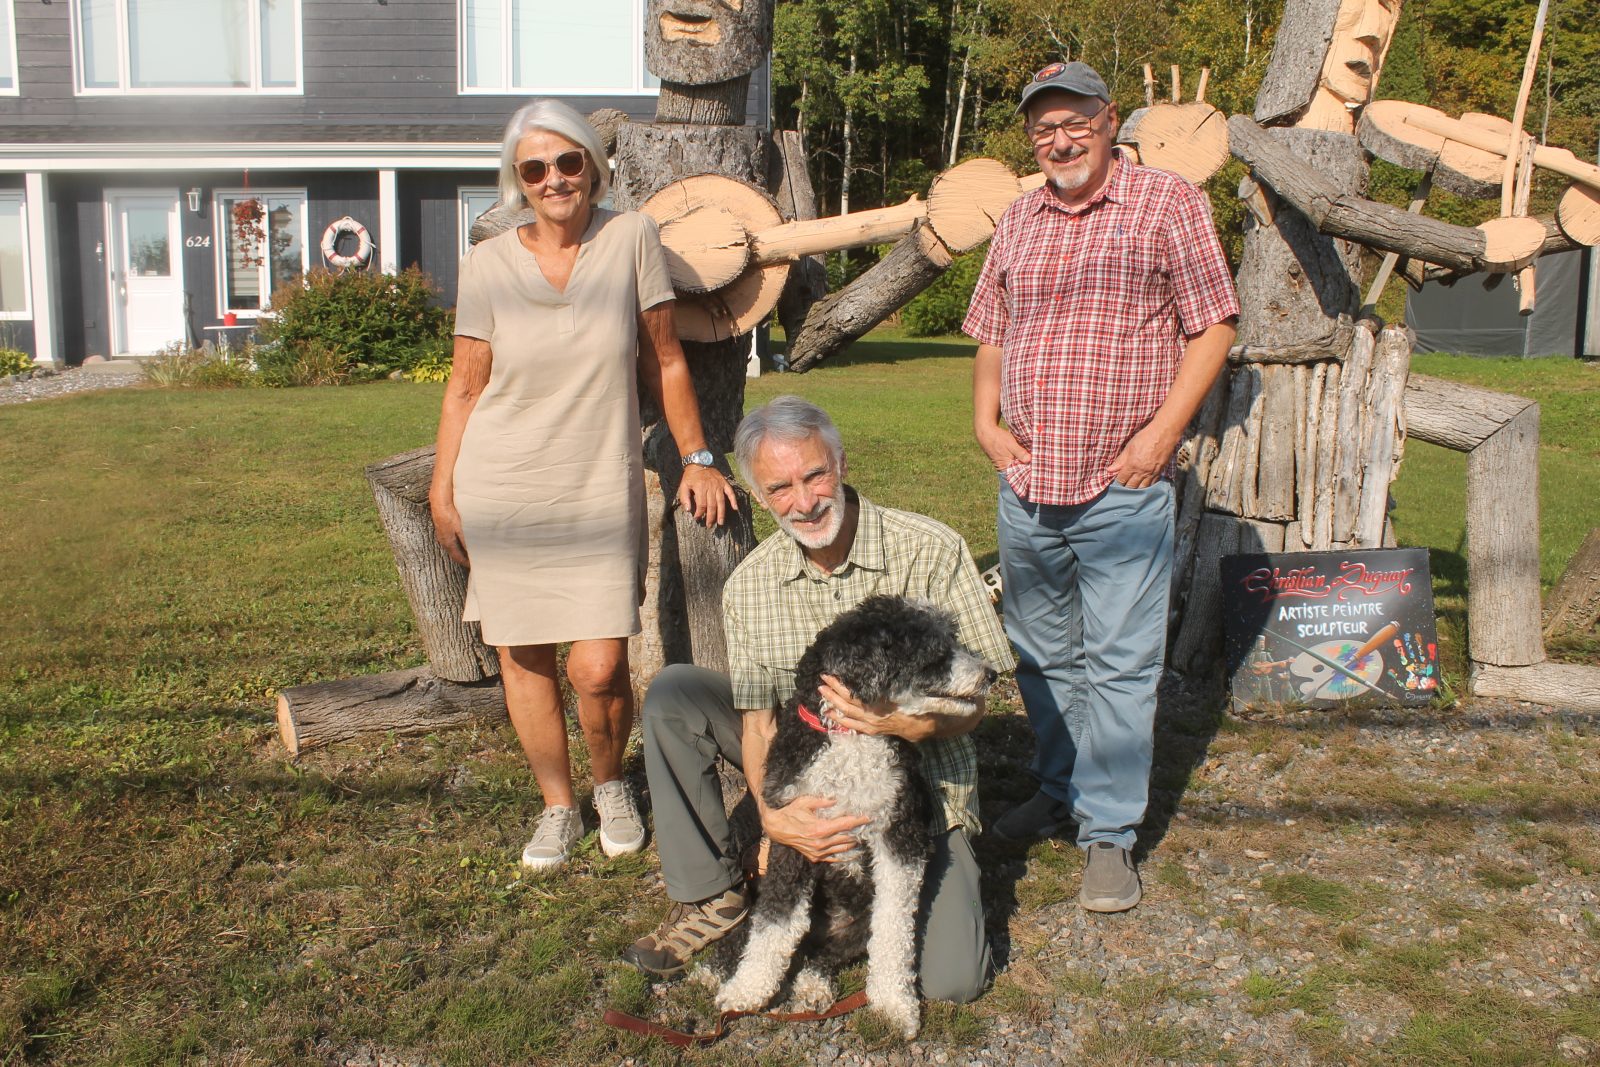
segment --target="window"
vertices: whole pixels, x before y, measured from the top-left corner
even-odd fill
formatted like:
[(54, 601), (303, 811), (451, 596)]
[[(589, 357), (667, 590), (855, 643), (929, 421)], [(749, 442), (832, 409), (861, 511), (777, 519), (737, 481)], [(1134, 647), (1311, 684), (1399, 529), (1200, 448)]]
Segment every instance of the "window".
[(281, 286), (297, 282), (310, 270), (306, 234), (306, 196), (303, 191), (219, 192), (215, 195), (216, 227), (219, 264), (219, 312), (253, 316), (269, 308), (271, 294)]
[(460, 254), (464, 257), (470, 247), (469, 234), (471, 226), (479, 217), (499, 203), (499, 190), (492, 188), (461, 187), (459, 191), (460, 214), (459, 237)]
[(0, 194), (0, 319), (31, 319), (29, 261), (25, 202), (21, 193), (6, 192)]
[(76, 66), (80, 93), (295, 93), (300, 91), (300, 0), (73, 0)]
[(17, 95), (18, 91), (16, 40), (13, 6), (13, 0), (0, 0), (0, 95)]
[(461, 0), (461, 88), (463, 92), (505, 93), (626, 94), (656, 92), (660, 82), (645, 68), (643, 44), (644, 0), (587, 0), (581, 3), (556, 3), (549, 0)]

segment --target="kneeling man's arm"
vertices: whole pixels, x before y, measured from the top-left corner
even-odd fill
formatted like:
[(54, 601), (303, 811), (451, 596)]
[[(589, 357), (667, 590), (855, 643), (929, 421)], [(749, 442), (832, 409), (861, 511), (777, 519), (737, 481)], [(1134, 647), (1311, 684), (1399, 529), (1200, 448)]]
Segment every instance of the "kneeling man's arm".
[(979, 704), (968, 714), (905, 714), (893, 702), (887, 701), (869, 705), (863, 704), (834, 676), (825, 674), (819, 692), (828, 705), (830, 718), (859, 733), (896, 736), (915, 743), (937, 738), (960, 736), (974, 730), (983, 716), (984, 708)]
[(870, 821), (867, 816), (824, 817), (823, 813), (836, 802), (832, 797), (800, 796), (780, 808), (768, 807), (763, 791), (764, 771), (769, 745), (776, 732), (776, 719), (773, 710), (742, 709), (741, 752), (745, 776), (757, 804), (764, 833), (772, 840), (789, 846), (813, 862), (830, 862), (857, 847), (857, 841), (850, 832)]

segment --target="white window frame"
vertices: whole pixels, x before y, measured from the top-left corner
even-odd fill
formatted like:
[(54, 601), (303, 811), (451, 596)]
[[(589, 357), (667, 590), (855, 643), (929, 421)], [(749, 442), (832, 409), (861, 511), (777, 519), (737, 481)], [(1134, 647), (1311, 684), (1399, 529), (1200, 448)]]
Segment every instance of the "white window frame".
[[(466, 79), (467, 56), (466, 11), (467, 0), (457, 0), (458, 56), (458, 94), (498, 96), (513, 95), (601, 96), (659, 96), (659, 87), (645, 84), (649, 74), (644, 61), (644, 21), (646, 13), (646, 0), (635, 0), (633, 25), (632, 86), (622, 87), (595, 86), (583, 87), (552, 86), (536, 84), (512, 85), (514, 34), (510, 32), (513, 6), (520, 0), (501, 0), (506, 30), (503, 34), (501, 57), (502, 83), (497, 86), (468, 86)], [(532, 3), (550, 2), (550, 0), (523, 0)]]
[[(241, 319), (270, 316), (270, 285), (263, 288), (261, 309), (231, 308), (227, 307), (227, 279), (229, 243), (231, 232), (231, 214), (225, 206), (227, 201), (251, 198), (262, 200), (270, 198), (298, 198), (301, 203), (301, 275), (306, 276), (310, 270), (310, 242), (309, 199), (306, 188), (259, 189), (219, 188), (212, 191), (214, 230), (217, 319), (231, 311)], [(266, 261), (257, 266), (266, 280), (270, 281)]]
[(18, 321), (33, 319), (32, 302), (31, 247), (26, 195), (22, 190), (0, 190), (0, 203), (16, 203), (19, 212), (20, 226), (23, 308), (18, 311), (0, 311), (0, 321)]
[(461, 186), (458, 188), (459, 250), (460, 256), (464, 257), (470, 248), (469, 235), (470, 227), (476, 219), (472, 212), (469, 201), (469, 196), (493, 196), (497, 202), (501, 194), (497, 186)]
[(17, 37), (15, 11), (15, 0), (0, 0), (0, 4), (4, 4), (3, 11), (8, 23), (8, 39), (1, 47), (9, 47), (12, 75), (12, 84), (10, 88), (0, 87), (0, 96), (20, 96), (20, 71), (18, 65)]
[(115, 87), (92, 87), (85, 84), (83, 55), (82, 0), (70, 0), (70, 24), (75, 94), (82, 96), (119, 96), (304, 95), (304, 41), (302, 0), (291, 0), (294, 6), (295, 85), (262, 87), (260, 23), (260, 0), (252, 0), (252, 15), (249, 26), (251, 85), (239, 87), (197, 86), (155, 87), (134, 87), (130, 85), (130, 65), (127, 0), (115, 0), (117, 17), (117, 56), (119, 85)]

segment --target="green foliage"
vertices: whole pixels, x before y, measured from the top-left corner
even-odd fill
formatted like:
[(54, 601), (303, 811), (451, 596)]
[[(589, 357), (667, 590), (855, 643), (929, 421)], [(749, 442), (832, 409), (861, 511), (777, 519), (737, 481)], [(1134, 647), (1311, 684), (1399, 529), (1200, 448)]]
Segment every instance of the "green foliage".
[(0, 348), (0, 377), (21, 373), (33, 369), (35, 365), (33, 358), (26, 353), (16, 349), (8, 348)]
[(265, 321), (260, 332), (268, 347), (259, 362), (270, 384), (306, 384), (305, 378), (317, 384), (369, 380), (409, 369), (420, 357), (426, 344), (449, 336), (451, 315), (433, 303), (438, 292), (421, 272), (413, 267), (398, 275), (360, 271), (333, 273), (314, 269), (303, 282), (281, 287), (272, 297), (273, 317)]
[(901, 311), (902, 321), (908, 335), (919, 337), (957, 334), (965, 317), (975, 284), (982, 267), (987, 250), (987, 245), (956, 257), (951, 266), (930, 286), (906, 305)]
[(252, 369), (256, 347), (248, 342), (224, 354), (212, 348), (192, 348), (182, 342), (169, 345), (141, 365), (141, 372), (150, 384), (165, 388), (237, 388), (259, 384), (258, 377)]
[(316, 340), (306, 340), (293, 345), (281, 342), (261, 347), (257, 360), (258, 372), (262, 384), (273, 387), (345, 385), (354, 380), (351, 359), (347, 352)]
[(453, 365), (453, 341), (448, 338), (442, 338), (425, 344), (418, 359), (405, 374), (407, 381), (442, 383), (448, 381)]

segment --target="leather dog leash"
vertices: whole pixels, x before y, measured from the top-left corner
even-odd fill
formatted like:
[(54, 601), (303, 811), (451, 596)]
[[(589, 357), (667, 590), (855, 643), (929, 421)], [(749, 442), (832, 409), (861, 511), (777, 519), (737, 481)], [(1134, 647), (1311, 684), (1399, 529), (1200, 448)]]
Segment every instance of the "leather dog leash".
[(609, 1026), (649, 1036), (658, 1037), (677, 1047), (683, 1048), (711, 1044), (725, 1035), (729, 1023), (741, 1017), (757, 1016), (784, 1022), (811, 1022), (827, 1020), (851, 1013), (869, 1002), (866, 993), (863, 989), (841, 999), (823, 1011), (791, 1013), (734, 1011), (721, 1013), (718, 1017), (714, 1029), (706, 1033), (690, 1033), (669, 1028), (614, 1009), (606, 1009), (602, 1021)]

